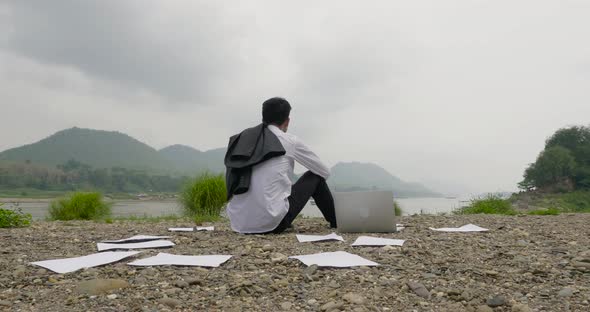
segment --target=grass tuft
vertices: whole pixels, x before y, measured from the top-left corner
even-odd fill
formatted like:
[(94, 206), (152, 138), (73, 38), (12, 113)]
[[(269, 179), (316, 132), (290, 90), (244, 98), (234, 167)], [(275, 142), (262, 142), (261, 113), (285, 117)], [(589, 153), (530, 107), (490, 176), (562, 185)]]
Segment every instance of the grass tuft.
[(394, 212), (395, 216), (402, 216), (403, 212), (400, 205), (399, 205), (397, 201), (394, 200), (393, 206), (394, 208)]
[(227, 193), (224, 179), (222, 175), (213, 175), (208, 173), (204, 173), (188, 182), (184, 187), (180, 195), (180, 202), (184, 211), (184, 215), (193, 218), (197, 223), (206, 221), (210, 222), (219, 220), (222, 207), (225, 205)]
[(527, 213), (530, 215), (559, 215), (560, 213), (560, 211), (556, 208), (549, 208), (547, 209), (541, 209), (530, 211)]
[(15, 210), (1, 208), (3, 205), (3, 203), (0, 203), (0, 228), (24, 227), (29, 226), (32, 220), (32, 216), (27, 213), (23, 213), (21, 209), (17, 206)]
[(515, 215), (516, 213), (509, 201), (501, 198), (499, 195), (493, 194), (488, 194), (487, 196), (475, 198), (471, 200), (470, 205), (458, 209), (454, 211), (454, 214), (494, 214), (511, 215)]
[(49, 210), (49, 220), (61, 220), (65, 221), (70, 220), (96, 220), (108, 217), (111, 215), (111, 205), (104, 202), (100, 193), (89, 193), (77, 192), (68, 196), (57, 199), (51, 202)]

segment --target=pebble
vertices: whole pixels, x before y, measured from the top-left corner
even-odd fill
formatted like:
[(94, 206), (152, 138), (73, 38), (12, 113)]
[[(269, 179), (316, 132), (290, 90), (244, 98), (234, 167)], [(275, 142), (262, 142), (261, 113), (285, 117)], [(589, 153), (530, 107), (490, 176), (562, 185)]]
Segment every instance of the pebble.
[(346, 301), (351, 303), (360, 305), (364, 304), (365, 300), (365, 298), (358, 294), (352, 293), (346, 293), (342, 298)]
[(344, 304), (343, 302), (339, 302), (331, 301), (321, 306), (320, 309), (323, 311), (329, 312), (335, 310), (340, 309)]
[(271, 263), (275, 264), (278, 263), (284, 262), (288, 260), (288, 258), (286, 255), (279, 253), (273, 253), (271, 256)]
[(528, 305), (522, 304), (516, 304), (512, 306), (512, 312), (532, 312), (532, 310)]
[(421, 297), (426, 299), (430, 299), (430, 293), (425, 287), (423, 284), (416, 282), (414, 282), (408, 281), (406, 284), (415, 294)]
[(484, 305), (481, 305), (476, 308), (476, 312), (493, 312), (494, 310), (488, 306)]
[(569, 288), (570, 287), (565, 287), (558, 292), (558, 296), (561, 297), (571, 297), (573, 294), (573, 289)]
[(288, 302), (283, 302), (281, 305), (281, 309), (287, 311), (289, 311), (291, 309), (292, 305), (292, 303)]
[(175, 308), (177, 306), (181, 305), (182, 302), (180, 300), (172, 298), (166, 297), (159, 300), (160, 303), (167, 306), (171, 308)]
[(273, 250), (275, 248), (271, 247), (273, 246), (269, 244), (265, 244), (262, 248), (263, 251), (268, 252)]
[(185, 281), (177, 281), (173, 284), (177, 287), (183, 289), (181, 288), (185, 288), (189, 287), (189, 283)]
[(108, 299), (112, 300), (117, 299), (118, 296), (115, 294), (109, 294), (108, 296), (107, 294), (107, 299)]
[(497, 295), (491, 298), (486, 301), (486, 304), (491, 307), (498, 307), (503, 305), (506, 304), (506, 299), (505, 297), (500, 295)]
[(203, 281), (201, 279), (195, 278), (188, 278), (185, 280), (188, 284), (189, 285), (203, 285)]

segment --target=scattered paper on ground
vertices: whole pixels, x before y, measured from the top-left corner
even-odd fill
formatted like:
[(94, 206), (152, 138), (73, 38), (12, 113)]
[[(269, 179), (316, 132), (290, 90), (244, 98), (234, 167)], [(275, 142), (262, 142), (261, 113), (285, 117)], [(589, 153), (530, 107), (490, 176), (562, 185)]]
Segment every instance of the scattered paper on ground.
[(297, 234), (296, 236), (299, 242), (312, 242), (316, 241), (335, 240), (344, 241), (344, 239), (340, 236), (335, 233), (332, 233), (328, 235), (307, 235)]
[(34, 262), (31, 262), (31, 264), (43, 267), (57, 273), (68, 273), (76, 271), (83, 268), (89, 268), (116, 262), (139, 253), (139, 251), (131, 251), (127, 252), (111, 252), (97, 253), (85, 256), (79, 257), (59, 259)]
[(370, 266), (375, 266), (379, 265), (378, 263), (368, 260), (357, 255), (342, 251), (335, 252), (331, 252), (312, 254), (308, 255), (292, 256), (288, 258), (298, 259), (306, 265), (309, 266), (314, 264), (321, 267), (339, 267)]
[(128, 264), (135, 266), (150, 266), (165, 265), (188, 266), (218, 267), (232, 257), (231, 255), (202, 255), (198, 256), (178, 255), (163, 253), (159, 253), (158, 255), (151, 257), (134, 261)]
[(161, 236), (141, 235), (137, 235), (135, 236), (118, 240), (110, 240), (102, 241), (102, 243), (115, 243), (113, 244), (122, 243), (126, 243), (143, 242), (157, 240), (171, 238), (168, 236)]
[(470, 224), (469, 224), (456, 228), (430, 228), (430, 229), (435, 231), (452, 232), (477, 232), (488, 231), (488, 229), (483, 228), (476, 225)]
[(167, 240), (154, 240), (156, 241), (151, 241), (135, 243), (97, 243), (97, 247), (98, 251), (101, 251), (117, 249), (140, 249), (157, 248), (170, 247), (176, 245), (172, 242)]
[(197, 226), (196, 229), (198, 231), (214, 231), (214, 226), (206, 226), (208, 227), (202, 226)]
[(353, 246), (384, 246), (388, 245), (399, 246), (403, 246), (405, 240), (397, 239), (380, 238), (376, 237), (364, 236), (359, 236), (356, 240), (352, 245)]
[(194, 228), (192, 227), (189, 227), (185, 228), (168, 228), (168, 231), (175, 232), (190, 232), (194, 231)]

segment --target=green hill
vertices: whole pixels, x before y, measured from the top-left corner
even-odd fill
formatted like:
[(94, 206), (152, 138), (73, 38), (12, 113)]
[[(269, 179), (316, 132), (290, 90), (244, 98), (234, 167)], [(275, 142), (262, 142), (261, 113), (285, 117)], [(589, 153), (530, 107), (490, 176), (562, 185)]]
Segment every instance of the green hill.
[(405, 182), (398, 178), (392, 175), (384, 169), (375, 164), (369, 163), (349, 162), (351, 163), (339, 163), (331, 168), (331, 176), (328, 181), (330, 186), (337, 191), (351, 191), (374, 190), (392, 190), (395, 196), (404, 197), (438, 197), (442, 195), (435, 192), (418, 183), (411, 183)]
[(153, 148), (121, 132), (84, 129), (73, 127), (56, 133), (38, 142), (7, 150), (0, 154), (0, 160), (11, 161), (27, 161), (52, 166), (63, 164), (71, 158), (96, 168), (104, 168), (119, 167), (139, 169), (153, 169), (160, 170), (166, 168), (167, 164), (161, 155)]
[(214, 172), (223, 172), (225, 169), (223, 162), (226, 148), (219, 148), (203, 152), (189, 146), (181, 145), (176, 144), (159, 150), (159, 154), (166, 160), (175, 171), (184, 172), (191, 172), (208, 170)]

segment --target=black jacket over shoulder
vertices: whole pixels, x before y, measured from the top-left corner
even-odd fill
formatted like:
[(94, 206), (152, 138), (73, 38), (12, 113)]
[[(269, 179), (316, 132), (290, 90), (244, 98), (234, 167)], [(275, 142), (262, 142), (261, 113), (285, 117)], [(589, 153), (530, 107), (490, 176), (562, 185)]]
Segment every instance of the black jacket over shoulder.
[(238, 134), (231, 137), (230, 138), (224, 161), (226, 168), (226, 179), (227, 195), (228, 201), (233, 195), (245, 193), (249, 190), (251, 175), (253, 166), (263, 162), (271, 158), (284, 155), (286, 151), (277, 137), (264, 123), (247, 129)]

